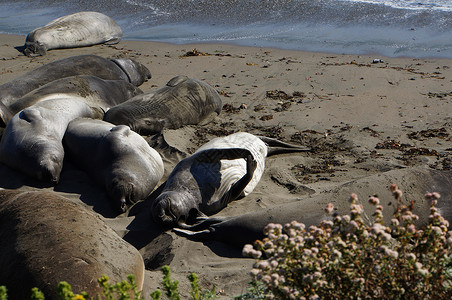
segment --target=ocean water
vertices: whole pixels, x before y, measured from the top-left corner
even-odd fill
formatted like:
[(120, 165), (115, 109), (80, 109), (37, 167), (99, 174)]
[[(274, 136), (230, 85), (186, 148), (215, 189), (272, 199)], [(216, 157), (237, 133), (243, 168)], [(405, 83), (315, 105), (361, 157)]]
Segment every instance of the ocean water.
[(401, 56), (422, 57), (443, 57), (452, 58), (452, 0), (247, 0), (120, 0), (112, 1), (100, 0), (86, 1), (26, 0), (8, 1), (0, 0), (0, 33), (5, 33), (26, 35), (30, 31), (45, 24), (58, 17), (72, 13), (89, 10), (101, 12), (115, 19), (123, 29), (125, 40), (147, 40), (182, 44), (203, 42), (227, 43), (241, 45), (336, 53), (383, 55), (393, 57)]

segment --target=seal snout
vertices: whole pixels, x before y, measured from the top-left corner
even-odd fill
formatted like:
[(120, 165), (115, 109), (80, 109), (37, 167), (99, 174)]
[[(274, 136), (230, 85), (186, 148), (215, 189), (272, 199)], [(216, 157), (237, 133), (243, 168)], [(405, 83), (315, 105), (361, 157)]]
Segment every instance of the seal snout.
[(163, 225), (168, 226), (175, 226), (177, 223), (179, 218), (178, 218), (173, 210), (171, 203), (171, 197), (166, 194), (162, 194), (156, 198), (154, 203), (152, 207), (152, 216), (154, 221)]
[(134, 185), (131, 183), (126, 183), (119, 181), (115, 181), (111, 187), (107, 189), (110, 190), (110, 197), (112, 201), (114, 207), (119, 213), (123, 213), (127, 211), (128, 207), (135, 203), (136, 200), (134, 196)]
[(41, 44), (38, 42), (36, 42), (26, 41), (23, 52), (26, 56), (30, 57), (34, 55), (39, 55), (43, 56), (46, 55), (47, 51), (45, 45)]
[(127, 208), (127, 205), (126, 200), (124, 197), (120, 199), (119, 202), (119, 210), (122, 212), (126, 212)]
[(40, 169), (37, 175), (38, 179), (42, 181), (49, 182), (52, 184), (56, 184), (59, 182), (59, 178), (62, 167), (62, 159), (61, 159), (56, 155), (48, 155), (50, 156), (46, 159), (42, 160), (40, 163)]

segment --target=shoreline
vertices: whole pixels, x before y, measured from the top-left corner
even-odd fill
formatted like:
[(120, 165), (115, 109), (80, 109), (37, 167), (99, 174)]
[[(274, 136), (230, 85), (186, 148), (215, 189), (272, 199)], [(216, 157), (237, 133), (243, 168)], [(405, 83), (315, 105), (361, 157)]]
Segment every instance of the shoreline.
[[(265, 171), (256, 189), (247, 197), (230, 203), (218, 216), (237, 216), (245, 212), (261, 210), (292, 202), (302, 202), (307, 212), (321, 212), (326, 203), (332, 202), (342, 211), (347, 211), (349, 192), (357, 192), (363, 202), (368, 195), (379, 194), (386, 201), (388, 183), (397, 183), (408, 199), (416, 198), (427, 191), (444, 188), (440, 199), (452, 199), (450, 187), (428, 185), (418, 175), (420, 170), (438, 170), (450, 175), (452, 164), (452, 84), (452, 59), (434, 58), (387, 57), (371, 55), (347, 55), (222, 44), (198, 43), (181, 45), (157, 42), (123, 40), (118, 44), (48, 51), (46, 56), (27, 58), (13, 48), (24, 44), (25, 36), (0, 34), (1, 84), (47, 63), (70, 56), (92, 54), (104, 57), (129, 57), (137, 60), (149, 68), (153, 77), (139, 87), (146, 93), (166, 84), (173, 76), (184, 75), (207, 82), (217, 90), (223, 102), (223, 110), (209, 122), (166, 131), (165, 136), (169, 144), (190, 155), (201, 145), (215, 137), (241, 131), (262, 135), (313, 148), (313, 153), (288, 154), (267, 158)], [(161, 264), (168, 264), (171, 268), (173, 279), (178, 280), (182, 298), (188, 297), (189, 283), (185, 276), (194, 271), (198, 276), (201, 288), (210, 288), (216, 284), (220, 300), (246, 292), (253, 259), (240, 257), (241, 251), (227, 244), (214, 241), (202, 243), (189, 240), (169, 231), (138, 248), (146, 263), (145, 296), (161, 285)], [(83, 173), (64, 169), (60, 186), (48, 188), (80, 202), (102, 215), (104, 220), (119, 234), (123, 236), (134, 217), (123, 215), (113, 218), (96, 210), (96, 201), (108, 201), (103, 191), (91, 185)], [(12, 186), (7, 180), (15, 180), (20, 190), (33, 190), (37, 188), (23, 184), (22, 178), (11, 178), (5, 167), (0, 165), (0, 188)], [(76, 189), (67, 189), (71, 184), (63, 179), (79, 178), (88, 186)], [(174, 168), (175, 162), (165, 162), (165, 176)], [(200, 52), (196, 56), (186, 56), (193, 48)], [(383, 63), (372, 63), (375, 58), (383, 59)]]
[[(165, 45), (165, 44), (170, 45), (181, 47), (189, 47), (192, 45), (207, 45), (226, 46), (250, 48), (254, 48), (271, 49), (279, 51), (294, 51), (304, 53), (318, 53), (326, 55), (345, 55), (368, 56), (373, 56), (376, 58), (402, 58), (410, 59), (408, 58), (419, 59), (452, 59), (452, 54), (444, 56), (440, 54), (429, 56), (430, 55), (420, 56), (411, 56), (407, 55), (395, 56), (390, 56), (382, 54), (378, 52), (364, 52), (359, 54), (347, 53), (343, 53), (323, 51), (315, 51), (295, 49), (253, 45), (242, 45), (239, 43), (235, 43), (231, 41), (227, 42), (221, 42), (217, 41), (177, 43), (165, 42), (161, 41), (138, 39), (131, 38), (130, 39), (123, 37), (122, 42), (155, 43)], [(25, 43), (26, 35), (4, 33), (0, 33), (0, 41), (3, 36), (22, 37)]]

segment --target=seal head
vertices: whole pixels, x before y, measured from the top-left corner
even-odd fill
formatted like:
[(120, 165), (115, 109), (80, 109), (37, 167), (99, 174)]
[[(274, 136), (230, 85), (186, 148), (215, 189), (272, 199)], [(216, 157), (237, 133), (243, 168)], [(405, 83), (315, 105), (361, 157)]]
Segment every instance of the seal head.
[(148, 68), (142, 64), (134, 60), (126, 58), (119, 58), (110, 60), (115, 63), (127, 76), (130, 83), (134, 84), (135, 86), (139, 86), (146, 81), (151, 78), (151, 74)]
[[(187, 227), (186, 224), (196, 219), (201, 214), (197, 208), (197, 203), (189, 204), (195, 201), (190, 201), (189, 193), (180, 193), (172, 191), (167, 191), (158, 196), (153, 203), (151, 210), (152, 217), (155, 222), (170, 227), (177, 226), (183, 228)], [(181, 199), (187, 200), (182, 202)]]
[(38, 55), (42, 56), (46, 55), (47, 51), (47, 49), (45, 45), (37, 41), (31, 41), (30, 37), (30, 33), (29, 35), (27, 35), (26, 43), (25, 43), (23, 52), (26, 56), (30, 57), (34, 55)]

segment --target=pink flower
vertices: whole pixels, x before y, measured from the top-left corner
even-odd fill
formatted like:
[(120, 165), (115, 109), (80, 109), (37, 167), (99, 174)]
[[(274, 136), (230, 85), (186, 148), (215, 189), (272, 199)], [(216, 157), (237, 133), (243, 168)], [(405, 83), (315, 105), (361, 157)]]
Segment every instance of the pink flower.
[(368, 201), (370, 201), (368, 202), (374, 205), (379, 205), (380, 203), (380, 201), (377, 197), (371, 196)]
[(326, 220), (324, 221), (322, 221), (323, 226), (326, 227), (330, 228), (333, 227), (334, 223), (332, 221)]
[(246, 244), (243, 249), (242, 251), (242, 255), (245, 256), (247, 256), (251, 254), (249, 253), (253, 250), (254, 250), (252, 245), (248, 244)]
[(433, 192), (432, 195), (433, 198), (438, 199), (440, 198), (440, 194), (436, 192)]
[(392, 239), (392, 237), (389, 233), (385, 232), (384, 232), (380, 234), (382, 235), (381, 236), (383, 240), (388, 241)]
[(401, 190), (397, 189), (398, 190), (393, 191), (393, 195), (396, 199), (400, 199), (402, 197), (403, 193)]
[(286, 286), (287, 287), (283, 287), (281, 291), (287, 296), (290, 294), (290, 289)]
[(407, 259), (411, 261), (415, 261), (416, 259), (416, 258), (415, 254), (411, 253), (407, 253), (406, 255)]
[(255, 266), (257, 268), (263, 270), (267, 269), (269, 267), (269, 263), (266, 261), (260, 261), (256, 263)]
[(358, 198), (357, 194), (353, 193), (352, 193), (349, 199), (349, 202), (352, 203), (356, 203), (358, 200)]
[(391, 184), (389, 188), (391, 192), (393, 192), (398, 189), (397, 185), (393, 184), (392, 185)]
[(432, 231), (437, 235), (441, 235), (442, 233), (442, 229), (440, 227), (436, 226), (432, 226)]
[(376, 234), (381, 234), (385, 232), (386, 228), (385, 226), (379, 223), (374, 223), (371, 229), (372, 232)]
[(324, 209), (326, 213), (331, 214), (334, 209), (334, 205), (332, 203), (328, 203)]
[(262, 281), (267, 284), (269, 284), (271, 280), (271, 277), (268, 275), (266, 275), (262, 277)]
[(352, 213), (356, 213), (359, 214), (363, 213), (363, 208), (361, 204), (352, 204), (350, 207)]
[(292, 222), (292, 226), (293, 226), (295, 230), (303, 230), (305, 229), (305, 225), (302, 223), (297, 222), (293, 221)]
[(253, 258), (254, 258), (256, 259), (261, 257), (262, 256), (262, 252), (260, 251), (253, 250), (251, 254)]

